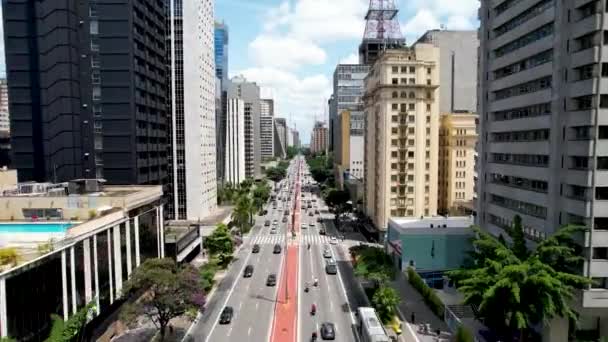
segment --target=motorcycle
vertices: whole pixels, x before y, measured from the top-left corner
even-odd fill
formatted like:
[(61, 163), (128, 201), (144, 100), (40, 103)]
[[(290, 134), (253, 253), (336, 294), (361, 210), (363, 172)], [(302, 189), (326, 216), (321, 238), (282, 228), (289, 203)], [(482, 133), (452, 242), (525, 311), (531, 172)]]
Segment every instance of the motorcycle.
[(314, 315), (316, 314), (316, 306), (313, 304), (311, 307), (311, 315), (315, 316)]

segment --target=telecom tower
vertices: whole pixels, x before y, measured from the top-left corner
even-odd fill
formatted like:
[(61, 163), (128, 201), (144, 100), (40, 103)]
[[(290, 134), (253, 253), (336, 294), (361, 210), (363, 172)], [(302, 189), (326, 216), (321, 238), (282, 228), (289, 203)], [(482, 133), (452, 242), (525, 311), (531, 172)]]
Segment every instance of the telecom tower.
[(370, 0), (369, 8), (365, 17), (366, 21), (366, 28), (362, 42), (359, 47), (359, 60), (360, 64), (370, 65), (374, 63), (378, 56), (379, 52), (385, 49), (400, 47), (405, 45), (405, 39), (402, 34), (400, 28), (397, 18), (396, 18), (398, 11), (394, 0)]

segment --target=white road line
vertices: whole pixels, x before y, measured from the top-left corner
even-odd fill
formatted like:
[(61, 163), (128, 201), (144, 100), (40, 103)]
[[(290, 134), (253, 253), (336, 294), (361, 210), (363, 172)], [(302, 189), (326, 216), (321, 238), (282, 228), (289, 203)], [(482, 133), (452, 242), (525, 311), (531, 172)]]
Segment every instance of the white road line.
[(251, 329), (251, 325), (248, 329), (248, 331), (247, 335), (250, 336), (252, 328)]
[[(348, 299), (344, 284), (339, 267), (335, 267), (337, 268), (337, 273), (344, 298), (345, 301), (347, 305), (350, 315), (352, 324), (356, 324), (356, 322), (353, 311)], [(358, 334), (355, 334), (356, 340), (360, 341)], [(333, 248), (332, 250), (332, 255), (333, 253)], [(334, 253), (334, 257), (335, 259), (335, 255)], [(418, 342), (420, 341), (415, 341)]]
[(301, 323), (302, 317), (299, 316), (299, 312), (300, 308), (302, 305), (302, 287), (299, 282), (300, 280), (300, 275), (302, 267), (302, 249), (304, 248), (298, 248), (298, 266), (297, 281), (296, 283), (298, 287), (298, 298), (296, 310), (297, 324), (296, 337), (297, 335), (297, 341), (300, 342), (301, 340), (300, 331), (301, 333)]
[(227, 336), (230, 336), (232, 331), (232, 327), (231, 325), (227, 333)]

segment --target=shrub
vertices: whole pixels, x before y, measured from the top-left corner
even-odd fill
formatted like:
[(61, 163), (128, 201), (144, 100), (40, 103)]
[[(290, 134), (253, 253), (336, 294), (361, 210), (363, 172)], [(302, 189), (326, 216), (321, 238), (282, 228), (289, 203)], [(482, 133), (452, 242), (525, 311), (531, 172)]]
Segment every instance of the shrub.
[(217, 261), (213, 260), (203, 265), (199, 268), (199, 272), (201, 279), (202, 287), (207, 294), (212, 288), (215, 282), (214, 279), (216, 273), (218, 269)]
[(463, 326), (462, 325), (458, 327), (455, 338), (455, 342), (474, 342), (475, 340), (472, 335), (470, 331)]
[(408, 272), (408, 278), (410, 283), (422, 296), (425, 302), (429, 307), (439, 318), (443, 319), (444, 315), (444, 306), (442, 302), (436, 294), (424, 281), (418, 274), (415, 270), (410, 267), (407, 272)]
[(0, 249), (0, 265), (3, 265), (16, 264), (19, 258), (17, 250), (14, 248), (4, 248)]

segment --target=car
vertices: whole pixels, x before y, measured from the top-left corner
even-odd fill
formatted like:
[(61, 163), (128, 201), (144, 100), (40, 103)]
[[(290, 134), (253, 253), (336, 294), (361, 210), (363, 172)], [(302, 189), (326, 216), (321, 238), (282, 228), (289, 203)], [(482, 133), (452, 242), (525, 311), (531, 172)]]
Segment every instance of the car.
[(273, 225), (278, 225), (278, 221), (276, 219), (273, 221)]
[(282, 250), (282, 248), (280, 244), (275, 244), (273, 249), (273, 253), (276, 254), (280, 254)]
[(289, 210), (287, 209), (285, 210), (284, 211), (284, 215), (287, 216), (290, 214)]
[(333, 263), (327, 263), (325, 267), (326, 274), (330, 275), (334, 275), (337, 274), (337, 267), (335, 263), (335, 262)]
[(311, 216), (315, 215), (314, 214), (311, 210), (308, 215)]
[(318, 209), (315, 209), (314, 213), (318, 215), (320, 213)]
[(335, 338), (335, 327), (333, 323), (327, 322), (325, 322), (321, 324), (320, 330), (321, 338), (324, 340), (334, 340)]
[(282, 223), (284, 223), (288, 222), (288, 220), (287, 216), (284, 216), (282, 220)]
[(266, 285), (269, 286), (276, 286), (276, 274), (269, 274), (267, 278)]
[(268, 210), (263, 210), (261, 214), (263, 216), (267, 215), (268, 214)]
[(334, 236), (333, 235), (330, 239), (330, 243), (333, 245), (337, 244), (337, 238)]
[(264, 226), (270, 226), (271, 223), (270, 220), (266, 220), (264, 224)]
[(317, 201), (315, 197), (314, 199), (313, 197), (312, 202), (316, 202)]
[(254, 244), (252, 248), (252, 253), (259, 253), (260, 249), (260, 246), (258, 244)]
[(333, 257), (332, 253), (330, 249), (326, 247), (323, 252), (323, 257), (326, 258), (331, 258)]
[(315, 223), (311, 222), (310, 224), (309, 222), (309, 227), (311, 228), (315, 228), (316, 227)]
[(254, 269), (253, 265), (247, 265), (244, 270), (244, 272), (243, 276), (246, 278), (248, 278), (252, 276)]
[(277, 234), (277, 230), (274, 226), (270, 231), (270, 234)]
[(229, 324), (233, 318), (234, 310), (231, 306), (225, 306), (220, 315), (219, 323), (222, 324)]

